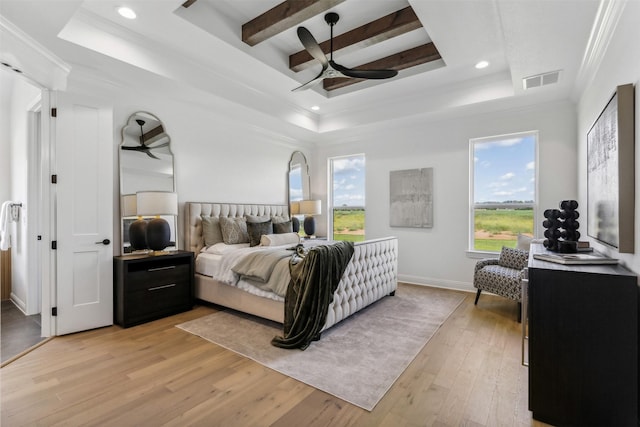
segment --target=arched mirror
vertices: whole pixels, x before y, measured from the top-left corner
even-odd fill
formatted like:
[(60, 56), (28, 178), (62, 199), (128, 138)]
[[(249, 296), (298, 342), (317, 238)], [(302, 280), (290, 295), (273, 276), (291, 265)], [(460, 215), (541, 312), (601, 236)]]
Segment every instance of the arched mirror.
[(288, 197), (289, 203), (295, 201), (306, 200), (310, 198), (310, 184), (309, 169), (306, 158), (302, 152), (296, 151), (292, 155), (289, 165), (288, 188)]
[[(159, 118), (149, 112), (136, 112), (130, 116), (122, 131), (122, 142), (119, 148), (121, 211), (122, 243), (122, 254), (130, 253), (134, 251), (130, 243), (129, 234), (129, 228), (132, 223), (137, 220), (135, 205), (131, 206), (128, 201), (136, 198), (131, 196), (139, 192), (155, 191), (168, 192), (175, 192), (174, 161), (170, 146), (170, 139), (164, 128), (163, 124)], [(164, 216), (160, 216), (168, 222), (171, 230), (170, 243), (166, 250), (177, 249), (177, 220), (175, 216)]]

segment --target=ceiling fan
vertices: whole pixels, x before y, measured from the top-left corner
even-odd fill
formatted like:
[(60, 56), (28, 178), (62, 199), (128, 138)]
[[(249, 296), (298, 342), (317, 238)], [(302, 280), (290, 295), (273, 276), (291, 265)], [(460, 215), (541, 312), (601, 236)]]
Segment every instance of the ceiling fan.
[(398, 74), (397, 70), (358, 70), (345, 67), (333, 61), (333, 28), (339, 19), (339, 14), (332, 12), (325, 14), (325, 20), (331, 29), (330, 38), (330, 55), (328, 60), (318, 43), (311, 33), (304, 27), (298, 27), (297, 32), (300, 41), (311, 56), (322, 64), (322, 70), (314, 79), (292, 90), (296, 91), (308, 89), (326, 78), (348, 78), (371, 79), (386, 79), (394, 77)]
[(156, 146), (149, 146), (144, 143), (144, 133), (143, 128), (145, 121), (140, 119), (136, 119), (137, 124), (140, 126), (141, 131), (140, 142), (140, 146), (124, 146), (120, 147), (124, 150), (138, 151), (146, 153), (149, 157), (160, 160), (160, 158), (154, 155), (150, 150), (165, 147), (169, 145), (169, 142), (164, 143)]

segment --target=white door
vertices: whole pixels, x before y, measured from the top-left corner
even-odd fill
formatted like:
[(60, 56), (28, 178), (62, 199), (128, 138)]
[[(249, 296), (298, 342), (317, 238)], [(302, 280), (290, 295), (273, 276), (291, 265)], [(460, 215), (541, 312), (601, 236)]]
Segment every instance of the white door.
[(113, 324), (113, 251), (112, 247), (113, 183), (113, 125), (112, 108), (102, 106), (97, 102), (66, 93), (56, 93), (57, 117), (52, 119), (55, 127), (56, 142), (55, 167), (53, 173), (57, 175), (57, 183), (53, 187), (56, 221), (56, 269), (57, 303), (56, 334), (61, 335)]

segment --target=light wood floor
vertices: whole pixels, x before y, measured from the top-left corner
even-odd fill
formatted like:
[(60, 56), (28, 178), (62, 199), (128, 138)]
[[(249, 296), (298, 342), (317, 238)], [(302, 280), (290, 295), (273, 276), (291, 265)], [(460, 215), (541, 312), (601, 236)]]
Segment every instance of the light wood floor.
[(258, 364), (173, 326), (216, 311), (215, 306), (199, 306), (191, 311), (128, 329), (115, 326), (56, 338), (0, 369), (1, 393), (1, 426), (41, 425), (46, 426), (184, 426), (191, 425), (214, 426), (475, 426), (544, 426), (532, 419), (527, 407), (527, 368), (520, 365), (520, 326), (516, 321), (516, 304), (505, 299), (487, 295), (481, 296), (478, 306), (473, 305), (473, 294), (467, 294), (465, 300), (414, 360), (371, 413)]

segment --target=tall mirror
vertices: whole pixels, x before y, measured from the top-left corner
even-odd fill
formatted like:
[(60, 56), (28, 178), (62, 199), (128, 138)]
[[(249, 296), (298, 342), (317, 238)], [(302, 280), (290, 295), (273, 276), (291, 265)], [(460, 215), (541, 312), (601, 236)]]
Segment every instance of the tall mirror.
[(289, 203), (294, 201), (307, 200), (310, 198), (310, 186), (309, 167), (306, 158), (302, 152), (297, 151), (292, 154), (289, 165), (288, 182), (288, 197)]
[[(121, 215), (122, 241), (122, 254), (127, 254), (135, 251), (131, 245), (129, 237), (129, 229), (132, 223), (137, 220), (135, 205), (128, 202), (135, 199), (135, 193), (143, 191), (156, 191), (175, 192), (174, 161), (170, 146), (170, 139), (164, 128), (163, 124), (159, 118), (149, 112), (136, 112), (130, 116), (122, 131), (122, 142), (119, 148)], [(177, 249), (177, 217), (164, 215), (160, 216), (168, 222), (171, 230), (170, 243), (166, 250)]]

